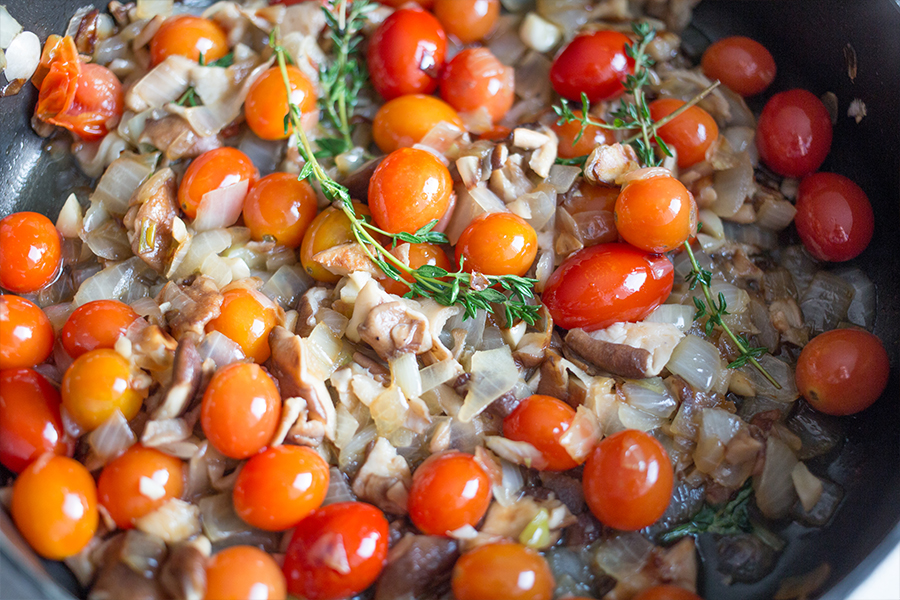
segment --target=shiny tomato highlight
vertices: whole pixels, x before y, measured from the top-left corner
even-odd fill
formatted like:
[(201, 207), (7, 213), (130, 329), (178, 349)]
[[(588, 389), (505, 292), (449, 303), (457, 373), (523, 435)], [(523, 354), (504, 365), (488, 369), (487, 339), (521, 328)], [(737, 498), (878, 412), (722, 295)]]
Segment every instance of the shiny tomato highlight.
[(367, 61), (373, 87), (384, 99), (389, 100), (407, 94), (423, 93), (428, 95), (437, 88), (439, 75), (444, 65), (447, 45), (446, 35), (440, 23), (431, 13), (415, 8), (400, 8), (384, 20), (370, 37), (367, 54)]
[(206, 332), (217, 331), (223, 334), (239, 345), (245, 356), (260, 364), (266, 361), (271, 353), (268, 340), (269, 334), (277, 323), (277, 312), (276, 307), (269, 298), (257, 291), (241, 288), (235, 288), (224, 292), (220, 315), (206, 324)]
[(481, 546), (462, 555), (454, 567), (451, 582), (454, 598), (460, 600), (552, 600), (555, 582), (553, 575), (545, 559), (538, 553), (520, 544), (505, 542), (498, 542)]
[(74, 359), (91, 350), (102, 348), (113, 349), (118, 338), (126, 334), (129, 327), (139, 316), (130, 306), (116, 300), (99, 300), (86, 303), (80, 306), (69, 316), (60, 333), (60, 340), (67, 353)]
[(54, 224), (46, 216), (33, 212), (16, 212), (0, 219), (0, 287), (15, 293), (26, 293), (35, 292), (54, 281), (59, 271), (61, 260), (61, 238)]
[(244, 201), (243, 212), (244, 223), (250, 230), (253, 240), (262, 240), (267, 237), (275, 238), (276, 242), (290, 248), (297, 248), (301, 244), (304, 234), (317, 213), (317, 199), (315, 191), (308, 182), (298, 180), (296, 175), (285, 173), (273, 173), (260, 179), (251, 189)]
[(410, 147), (419, 142), (440, 122), (450, 123), (465, 132), (465, 125), (454, 108), (442, 100), (433, 96), (422, 94), (409, 94), (390, 100), (380, 107), (372, 124), (374, 141), (381, 151), (388, 154), (402, 147)]
[(756, 142), (760, 157), (767, 166), (777, 173), (789, 177), (803, 177), (814, 172), (822, 165), (830, 150), (832, 139), (832, 126), (828, 112), (821, 100), (807, 90), (793, 89), (774, 95), (766, 104), (757, 122)]
[(178, 15), (167, 19), (150, 41), (151, 64), (156, 65), (169, 56), (176, 55), (185, 57), (198, 63), (202, 54), (205, 64), (210, 64), (223, 57), (228, 53), (227, 37), (223, 29), (215, 22), (209, 19), (191, 15)]
[(701, 66), (704, 73), (711, 80), (720, 80), (722, 84), (744, 97), (752, 96), (765, 91), (775, 78), (777, 69), (775, 61), (770, 52), (761, 44), (750, 38), (739, 36), (733, 36), (716, 41), (704, 51), (701, 61)]
[[(256, 135), (265, 140), (285, 140), (293, 131), (293, 127), (290, 123), (285, 131), (284, 120), (289, 110), (288, 96), (280, 68), (276, 66), (267, 70), (250, 86), (244, 107), (244, 113), (247, 124)], [(298, 67), (287, 66), (288, 79), (291, 88), (290, 101), (299, 108), (303, 116), (314, 114), (317, 108), (316, 91), (314, 86)]]
[(550, 72), (550, 80), (554, 90), (561, 96), (575, 102), (580, 102), (582, 93), (586, 94), (591, 103), (613, 98), (624, 92), (623, 82), (628, 74), (633, 73), (634, 60), (625, 53), (625, 45), (631, 43), (629, 38), (621, 33), (609, 30), (603, 30), (577, 35), (553, 61)]
[(419, 530), (428, 535), (445, 535), (466, 525), (475, 527), (485, 514), (491, 501), (491, 484), (489, 476), (472, 455), (456, 451), (450, 451), (440, 454), (433, 454), (421, 463), (414, 473), (409, 495), (408, 508), (411, 521)]
[(616, 228), (619, 234), (625, 241), (638, 248), (649, 252), (660, 253), (668, 252), (675, 249), (697, 233), (698, 208), (694, 198), (679, 180), (669, 176), (661, 176), (638, 180), (625, 184), (615, 203)]
[(824, 261), (837, 262), (849, 260), (856, 257), (866, 249), (874, 233), (874, 213), (870, 202), (864, 191), (849, 178), (833, 173), (820, 172), (805, 177), (800, 184), (796, 200), (796, 214), (794, 220), (798, 233), (804, 245), (814, 257)]
[(390, 233), (397, 233), (403, 231), (414, 232), (433, 220), (440, 220), (449, 208), (454, 185), (448, 168), (428, 151), (412, 148), (401, 148), (388, 155), (378, 166), (370, 179), (368, 191), (369, 208), (375, 223), (381, 229)]
[(143, 394), (132, 387), (132, 368), (128, 361), (112, 349), (97, 349), (85, 353), (78, 357), (66, 371), (63, 377), (61, 389), (62, 403), (74, 422), (85, 431), (92, 431), (102, 424), (118, 409), (127, 421), (136, 416), (143, 403)]
[(20, 473), (44, 452), (64, 456), (71, 455), (73, 445), (63, 429), (60, 413), (60, 394), (42, 375), (30, 369), (0, 369), (0, 463), (15, 473)]
[(0, 369), (11, 369), (33, 367), (45, 361), (53, 351), (54, 333), (51, 323), (41, 308), (25, 298), (12, 295), (0, 294)]
[(481, 215), (472, 220), (460, 236), (456, 246), (456, 265), (463, 259), (463, 270), (497, 276), (504, 275), (524, 276), (533, 264), (537, 254), (537, 235), (534, 229), (522, 218), (512, 213), (497, 212)]
[(465, 45), (482, 39), (492, 31), (500, 14), (500, 0), (434, 0), (433, 12), (444, 28), (447, 34), (453, 36)]
[(185, 172), (178, 189), (178, 202), (185, 215), (191, 219), (197, 217), (197, 210), (203, 199), (204, 194), (217, 189), (233, 185), (246, 180), (250, 189), (259, 177), (258, 171), (248, 156), (239, 150), (231, 147), (222, 147), (204, 153), (193, 160)]
[(239, 545), (229, 547), (219, 551), (210, 558), (206, 567), (206, 591), (205, 600), (245, 600), (249, 598), (264, 598), (268, 600), (285, 600), (287, 594), (285, 577), (280, 568), (271, 555), (254, 546)]
[[(717, 139), (719, 135), (718, 127), (711, 115), (698, 106), (692, 106), (664, 125), (657, 130), (658, 135), (668, 146), (676, 151), (678, 168), (684, 169), (705, 160), (707, 151)], [(684, 101), (672, 98), (663, 98), (650, 103), (649, 107), (652, 119), (656, 121), (660, 121), (686, 104)]]
[(569, 405), (556, 398), (536, 394), (523, 399), (520, 403), (503, 421), (503, 436), (511, 440), (528, 442), (540, 451), (545, 461), (545, 465), (534, 465), (538, 470), (561, 471), (575, 468), (579, 464), (560, 443), (560, 438), (569, 430), (576, 413)]
[(459, 113), (473, 113), (480, 109), (486, 110), (493, 124), (497, 122), (511, 109), (514, 99), (514, 68), (503, 65), (486, 47), (464, 49), (448, 63), (441, 76), (440, 96)]

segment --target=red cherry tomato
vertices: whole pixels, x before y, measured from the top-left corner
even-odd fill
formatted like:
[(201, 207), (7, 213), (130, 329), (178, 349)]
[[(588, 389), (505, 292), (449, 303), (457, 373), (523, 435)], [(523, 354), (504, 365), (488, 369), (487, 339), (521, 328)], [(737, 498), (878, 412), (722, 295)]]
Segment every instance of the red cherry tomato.
[(414, 471), (408, 504), (410, 519), (419, 530), (428, 535), (445, 535), (466, 525), (475, 526), (485, 514), (491, 500), (491, 483), (488, 475), (472, 455), (456, 451), (451, 451), (440, 454), (431, 455)]
[(832, 140), (832, 125), (826, 108), (816, 96), (806, 90), (794, 89), (774, 95), (765, 106), (757, 123), (756, 143), (761, 158), (766, 165), (778, 174), (790, 177), (803, 177), (816, 171), (822, 164), (829, 153)]
[(239, 150), (229, 147), (223, 147), (206, 152), (194, 159), (186, 170), (178, 190), (178, 201), (186, 216), (192, 219), (196, 217), (197, 210), (205, 194), (211, 191), (233, 185), (245, 180), (249, 181), (249, 187), (252, 187), (260, 175), (248, 156)]
[[(427, 243), (409, 244), (409, 265), (413, 270), (425, 265), (435, 266), (449, 271), (453, 271), (453, 266), (443, 249), (438, 245)], [(409, 286), (385, 276), (379, 280), (385, 290), (389, 293), (402, 296), (411, 290)], [(412, 275), (402, 272), (400, 277), (411, 283), (413, 279)]]
[(204, 393), (201, 409), (201, 425), (210, 443), (221, 453), (232, 458), (244, 459), (254, 455), (269, 443), (280, 419), (281, 409), (281, 400), (278, 390), (270, 376), (255, 363), (234, 363), (216, 371)]
[(422, 93), (429, 94), (437, 88), (439, 75), (444, 64), (447, 44), (446, 35), (440, 23), (431, 13), (415, 8), (401, 8), (389, 16), (376, 30), (369, 39), (367, 59), (373, 87), (386, 101), (407, 94)]
[(697, 232), (697, 205), (693, 197), (679, 180), (669, 176), (663, 176), (638, 180), (628, 183), (619, 194), (615, 206), (616, 226), (620, 236), (626, 241), (639, 249), (657, 253), (668, 252), (678, 247)]
[(270, 448), (250, 458), (244, 466), (237, 478), (233, 493), (233, 502), (236, 513), (246, 522), (255, 527), (271, 531), (282, 531), (294, 526), (321, 505), (326, 495), (329, 483), (329, 466), (318, 453), (307, 447), (281, 445), (274, 448)]
[(414, 232), (431, 221), (443, 217), (450, 205), (450, 197), (453, 192), (453, 183), (448, 169), (432, 154), (424, 150), (409, 148), (401, 148), (388, 155), (377, 167), (370, 180), (368, 192), (369, 207), (376, 225), (387, 232), (394, 233), (403, 231)]
[(538, 448), (547, 463), (541, 470), (554, 471), (561, 471), (575, 468), (579, 464), (560, 443), (560, 439), (570, 427), (576, 413), (569, 405), (553, 397), (541, 395), (533, 395), (523, 400), (503, 421), (503, 436), (511, 440), (527, 442)]
[(435, 0), (433, 9), (433, 13), (441, 23), (447, 34), (453, 36), (464, 44), (479, 41), (492, 31), (497, 21), (500, 11), (500, 0)]
[(795, 377), (799, 391), (818, 411), (833, 415), (851, 415), (866, 409), (878, 399), (886, 388), (889, 376), (889, 357), (879, 338), (869, 332), (853, 329), (836, 329), (819, 334), (804, 347), (797, 362)]
[(386, 560), (388, 545), (388, 523), (381, 511), (371, 505), (359, 502), (346, 502), (328, 505), (314, 511), (295, 528), (285, 556), (283, 570), (288, 582), (288, 593), (309, 600), (337, 600), (352, 596), (368, 588), (379, 576)]
[(30, 212), (17, 212), (0, 219), (0, 287), (15, 293), (27, 293), (34, 292), (54, 281), (59, 271), (61, 255), (60, 235), (52, 222), (46, 217), (38, 213)]
[(410, 94), (396, 98), (385, 103), (377, 112), (373, 122), (373, 139), (383, 153), (390, 153), (402, 147), (410, 147), (419, 142), (440, 122), (447, 122), (464, 131), (465, 125), (453, 107), (437, 97), (421, 94)]
[(633, 73), (634, 60), (625, 53), (625, 45), (631, 42), (623, 33), (607, 30), (577, 35), (555, 59), (550, 69), (550, 79), (554, 90), (561, 96), (573, 101), (580, 102), (582, 92), (586, 94), (590, 102), (596, 102), (613, 98), (621, 94), (624, 90), (622, 83), (628, 74)]
[(48, 452), (60, 455), (70, 455), (72, 450), (68, 436), (64, 432), (60, 415), (60, 396), (56, 389), (40, 374), (30, 369), (0, 370), (0, 463), (15, 473), (20, 473), (43, 453)]
[(118, 527), (122, 529), (134, 528), (134, 521), (152, 512), (172, 498), (180, 498), (184, 489), (185, 477), (184, 463), (179, 459), (155, 449), (135, 444), (123, 454), (105, 466), (100, 475), (98, 482), (98, 497), (100, 504), (104, 506)]
[[(589, 154), (596, 146), (615, 143), (615, 137), (612, 131), (593, 125), (587, 125), (577, 142), (575, 138), (581, 133), (581, 122), (574, 120), (561, 125), (555, 122), (551, 125), (559, 140), (558, 153), (561, 158), (575, 158)], [(583, 114), (581, 110), (572, 110), (579, 119)], [(593, 120), (604, 123), (606, 122), (593, 116)]]
[(537, 254), (537, 235), (533, 228), (523, 219), (515, 214), (498, 212), (481, 215), (472, 220), (460, 236), (456, 246), (456, 264), (464, 257), (464, 270), (472, 272), (478, 272), (488, 275), (510, 275), (524, 276), (532, 265)]
[[(286, 91), (283, 76), (279, 67), (272, 67), (264, 72), (250, 87), (245, 103), (244, 111), (247, 124), (256, 135), (265, 140), (285, 140), (293, 131), (293, 126), (289, 124), (286, 132), (283, 121), (288, 112), (288, 95)], [(304, 116), (316, 111), (316, 92), (312, 83), (297, 67), (288, 66), (287, 71), (291, 89), (291, 102), (296, 105)]]
[(708, 47), (702, 56), (701, 65), (704, 74), (711, 79), (718, 79), (724, 85), (740, 95), (746, 97), (761, 93), (772, 83), (776, 74), (776, 64), (770, 52), (762, 44), (746, 37), (734, 36), (719, 40)]
[(65, 128), (86, 141), (98, 141), (117, 125), (123, 112), (124, 98), (122, 86), (115, 74), (104, 66), (92, 63), (82, 63), (72, 38), (68, 36), (57, 40), (52, 48), (44, 50), (49, 57), (49, 69), (40, 85), (40, 91), (34, 117), (42, 121)]
[(317, 213), (317, 197), (311, 185), (305, 181), (299, 181), (295, 175), (286, 173), (273, 173), (257, 181), (245, 199), (243, 210), (244, 223), (250, 229), (253, 239), (260, 240), (267, 236), (273, 237), (278, 243), (294, 249), (301, 244), (304, 234)]
[(683, 588), (673, 585), (668, 584), (651, 587), (645, 590), (633, 598), (633, 600), (703, 600), (700, 596)]
[(604, 524), (619, 530), (637, 530), (651, 525), (661, 517), (669, 505), (673, 488), (673, 470), (668, 456), (662, 445), (649, 434), (636, 430), (625, 430), (603, 439), (588, 457), (585, 463), (583, 482), (585, 500), (592, 513)]
[(225, 335), (240, 346), (245, 356), (260, 364), (266, 361), (271, 353), (268, 341), (269, 334), (277, 322), (277, 312), (274, 303), (261, 293), (254, 290), (236, 288), (224, 292), (220, 315), (206, 325), (206, 332), (217, 331)]
[(495, 124), (510, 110), (514, 100), (514, 70), (502, 64), (487, 48), (480, 47), (462, 50), (447, 65), (441, 77), (440, 90), (441, 97), (457, 111), (461, 113), (471, 113), (484, 107)]
[[(707, 149), (718, 139), (719, 131), (716, 122), (706, 111), (697, 106), (692, 106), (657, 130), (658, 135), (665, 143), (676, 151), (678, 167), (683, 169), (705, 160)], [(664, 98), (652, 102), (649, 107), (653, 121), (659, 121), (683, 106), (685, 102), (672, 98)]]
[(113, 349), (119, 337), (125, 335), (129, 327), (138, 317), (137, 313), (128, 305), (116, 300), (97, 300), (85, 304), (79, 307), (69, 316), (60, 333), (60, 340), (67, 353), (73, 358), (77, 358), (88, 351), (103, 348)]
[(481, 546), (461, 556), (454, 567), (451, 582), (454, 598), (460, 600), (552, 600), (555, 582), (553, 575), (545, 559), (538, 553), (520, 544), (505, 542), (500, 542)]
[(674, 279), (673, 265), (665, 256), (647, 253), (627, 244), (609, 243), (582, 249), (572, 255), (551, 275), (542, 298), (556, 324), (566, 329), (581, 327), (589, 331), (605, 328), (616, 322), (641, 320), (666, 299), (671, 291)]
[(94, 479), (82, 464), (70, 458), (45, 454), (32, 463), (19, 475), (14, 484), (11, 511), (14, 523), (24, 538), (39, 555), (52, 560), (60, 560), (78, 553), (86, 546), (96, 531), (99, 517)]
[(799, 187), (796, 203), (797, 212), (794, 221), (799, 235), (804, 245), (812, 255), (821, 260), (835, 262), (850, 260), (863, 252), (870, 242), (874, 232), (874, 213), (870, 202), (864, 191), (850, 179), (837, 174), (821, 172), (804, 177)]
[(151, 65), (157, 65), (169, 56), (176, 55), (185, 57), (198, 62), (202, 53), (205, 64), (210, 64), (223, 57), (228, 53), (227, 36), (220, 26), (212, 20), (191, 15), (179, 15), (167, 19), (150, 41)]
[(143, 395), (132, 387), (132, 368), (128, 361), (112, 349), (97, 349), (81, 354), (64, 373), (61, 389), (62, 403), (74, 422), (87, 432), (98, 427), (118, 410), (128, 421), (136, 416), (143, 403)]
[(434, 2), (436, 0), (378, 0), (379, 3), (388, 6), (395, 8), (400, 8), (411, 2), (418, 4), (425, 9), (429, 9), (433, 8)]
[(244, 600), (248, 598), (264, 598), (268, 600), (285, 600), (287, 594), (285, 576), (272, 556), (256, 547), (239, 545), (226, 548), (213, 555), (207, 563), (206, 572), (206, 591), (205, 600)]
[(54, 340), (53, 328), (45, 313), (36, 305), (27, 299), (12, 295), (0, 295), (0, 369), (10, 369), (32, 367), (45, 361), (52, 351)]

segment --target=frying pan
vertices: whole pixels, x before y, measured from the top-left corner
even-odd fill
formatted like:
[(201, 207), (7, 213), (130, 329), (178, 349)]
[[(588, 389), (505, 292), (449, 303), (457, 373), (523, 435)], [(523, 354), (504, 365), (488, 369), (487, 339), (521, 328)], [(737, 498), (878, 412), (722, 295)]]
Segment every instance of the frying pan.
[[(826, 600), (846, 598), (900, 541), (900, 431), (898, 345), (900, 326), (900, 260), (895, 246), (900, 220), (900, 0), (705, 0), (696, 8), (693, 25), (683, 34), (687, 50), (698, 55), (710, 41), (728, 35), (747, 35), (764, 43), (777, 59), (778, 75), (771, 91), (803, 86), (818, 95), (831, 90), (840, 102), (831, 153), (821, 170), (838, 172), (855, 180), (867, 193), (875, 208), (876, 228), (872, 244), (856, 261), (876, 284), (878, 312), (875, 331), (884, 342), (891, 359), (891, 376), (886, 393), (873, 407), (854, 417), (846, 418), (847, 439), (839, 459), (830, 468), (827, 475), (846, 489), (845, 499), (828, 527), (813, 530), (793, 523), (779, 533), (790, 541), (774, 572), (757, 584), (725, 586), (714, 568), (702, 566), (700, 589), (706, 600), (742, 600), (771, 598), (784, 578), (808, 573), (825, 562), (831, 571), (819, 597)], [(36, 98), (34, 87), (28, 86), (16, 97), (0, 99), (0, 217), (18, 210), (36, 210), (54, 218), (70, 190), (91, 183), (71, 170), (71, 159), (52, 156), (28, 125)], [(61, 565), (37, 559), (19, 537), (6, 514), (0, 511), (0, 597), (20, 599), (44, 598), (69, 600), (80, 593), (74, 578)], [(87, 0), (4, 0), (11, 14), (41, 38), (64, 31), (69, 16)], [(854, 97), (864, 100), (868, 115), (858, 124), (846, 115), (847, 106)], [(858, 68), (855, 80), (849, 77), (844, 53), (849, 44), (856, 52)], [(711, 550), (711, 540), (701, 536), (699, 546), (702, 555)], [(756, 99), (751, 108), (759, 110), (764, 99)]]

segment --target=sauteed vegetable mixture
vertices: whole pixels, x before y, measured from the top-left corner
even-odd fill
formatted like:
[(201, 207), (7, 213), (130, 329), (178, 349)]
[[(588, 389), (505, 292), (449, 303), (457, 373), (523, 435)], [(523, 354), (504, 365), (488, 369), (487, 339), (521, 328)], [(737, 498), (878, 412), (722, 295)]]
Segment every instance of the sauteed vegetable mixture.
[[(20, 532), (40, 556), (66, 562), (91, 598), (549, 600), (553, 598), (694, 599), (702, 596), (695, 537), (714, 535), (715, 557), (705, 568), (732, 582), (753, 582), (769, 573), (786, 543), (779, 533), (787, 522), (823, 527), (839, 507), (843, 489), (825, 475), (843, 439), (841, 419), (873, 404), (887, 385), (889, 358), (874, 334), (875, 290), (862, 270), (842, 263), (863, 253), (873, 233), (874, 214), (864, 191), (841, 174), (817, 172), (830, 150), (834, 112), (809, 90), (774, 93), (756, 116), (743, 98), (766, 93), (777, 69), (766, 48), (747, 38), (724, 38), (708, 47), (697, 65), (679, 48), (685, 3), (486, 0), (218, 2), (196, 15), (171, 2), (141, 2), (78, 11), (64, 36), (50, 35), (29, 79), (40, 90), (32, 124), (54, 150), (67, 145), (95, 186), (61, 200), (57, 221), (29, 211), (3, 216), (0, 227), (0, 461), (12, 475), (1, 497)], [(789, 599), (814, 591), (826, 568), (779, 593)]]

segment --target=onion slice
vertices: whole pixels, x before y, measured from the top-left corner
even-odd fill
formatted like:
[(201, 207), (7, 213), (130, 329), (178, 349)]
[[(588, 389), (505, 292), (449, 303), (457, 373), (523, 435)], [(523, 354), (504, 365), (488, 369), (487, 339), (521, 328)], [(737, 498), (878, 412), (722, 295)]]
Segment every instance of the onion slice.
[(237, 183), (209, 191), (203, 195), (199, 204), (196, 215), (192, 225), (197, 232), (232, 226), (241, 215), (243, 204), (249, 189), (249, 180), (242, 180)]

